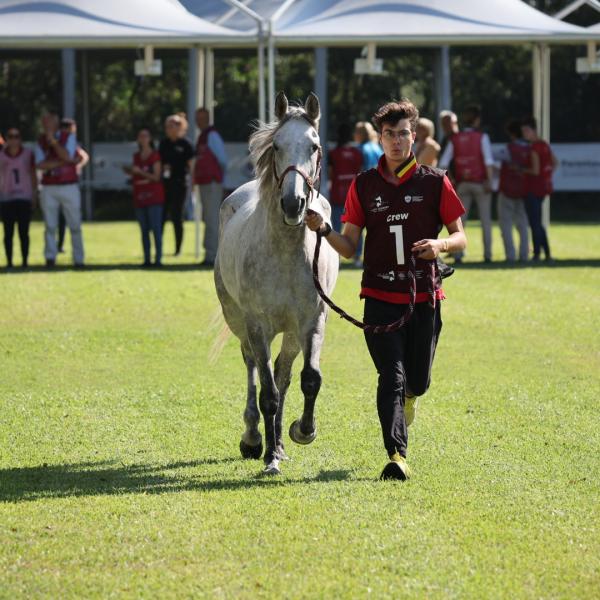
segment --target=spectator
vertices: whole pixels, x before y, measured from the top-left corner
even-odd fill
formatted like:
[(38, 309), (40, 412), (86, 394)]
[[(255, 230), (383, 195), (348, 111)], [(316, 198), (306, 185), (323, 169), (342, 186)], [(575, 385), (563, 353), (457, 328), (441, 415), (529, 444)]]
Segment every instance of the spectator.
[(542, 222), (542, 207), (545, 196), (552, 193), (553, 189), (552, 182), (553, 171), (558, 167), (558, 162), (549, 145), (537, 135), (537, 122), (532, 116), (523, 121), (521, 126), (523, 138), (531, 144), (531, 164), (525, 171), (527, 179), (527, 194), (525, 202), (525, 206), (532, 234), (533, 244), (533, 260), (538, 262), (542, 248), (547, 261), (551, 260), (551, 254), (547, 234)]
[(416, 128), (416, 141), (414, 153), (418, 164), (426, 166), (437, 166), (440, 149), (440, 145), (434, 140), (435, 130), (433, 122), (425, 118), (419, 118)]
[[(492, 231), (491, 212), (492, 198), (491, 193), (494, 162), (489, 138), (487, 134), (480, 131), (481, 115), (479, 106), (471, 105), (465, 109), (463, 116), (464, 129), (452, 135), (447, 144), (439, 163), (440, 168), (446, 169), (454, 159), (454, 173), (457, 184), (456, 190), (465, 208), (465, 214), (462, 218), (465, 226), (473, 200), (477, 203), (482, 229), (485, 262), (492, 262)], [(461, 251), (454, 255), (456, 262), (462, 262), (463, 252)]]
[[(355, 124), (354, 138), (355, 142), (359, 144), (359, 148), (362, 154), (363, 158), (362, 170), (365, 171), (370, 169), (377, 168), (379, 160), (383, 153), (381, 146), (378, 141), (378, 135), (370, 122), (359, 122)], [(361, 232), (353, 261), (354, 265), (359, 268), (362, 268), (363, 236)]]
[(164, 188), (165, 202), (162, 220), (163, 228), (169, 214), (173, 223), (175, 235), (175, 256), (180, 255), (183, 238), (183, 211), (187, 196), (187, 175), (191, 169), (191, 164), (194, 154), (192, 146), (188, 140), (182, 136), (185, 126), (184, 121), (180, 115), (170, 115), (165, 122), (165, 130), (166, 136), (160, 143), (159, 150), (162, 167), (162, 179)]
[(204, 242), (205, 255), (202, 267), (213, 268), (217, 252), (219, 225), (219, 211), (223, 196), (223, 181), (227, 163), (227, 158), (223, 140), (214, 126), (210, 124), (210, 116), (208, 110), (202, 107), (196, 110), (195, 116), (199, 134), (196, 144), (196, 156), (194, 170), (194, 184), (199, 186), (202, 216), (205, 225)]
[(133, 165), (124, 167), (125, 172), (132, 175), (133, 191), (133, 198), (136, 217), (140, 225), (145, 267), (151, 266), (151, 252), (150, 231), (153, 235), (155, 250), (154, 266), (161, 266), (162, 254), (162, 241), (164, 190), (161, 181), (161, 163), (160, 154), (155, 149), (151, 134), (148, 129), (144, 128), (139, 131), (137, 138), (138, 150), (133, 156)]
[(528, 225), (524, 202), (526, 195), (526, 181), (523, 169), (528, 167), (530, 160), (530, 145), (521, 138), (521, 130), (520, 123), (515, 120), (510, 120), (505, 128), (510, 140), (503, 152), (500, 174), (498, 202), (498, 217), (505, 250), (506, 260), (513, 263), (516, 259), (516, 254), (513, 239), (513, 226), (517, 228), (519, 236), (519, 260), (523, 262), (528, 260), (529, 245), (528, 236)]
[(338, 129), (337, 147), (329, 152), (328, 161), (329, 179), (331, 183), (330, 200), (332, 211), (332, 223), (335, 230), (341, 232), (341, 219), (344, 209), (345, 200), (350, 184), (356, 175), (361, 171), (363, 160), (362, 152), (350, 144), (352, 131), (349, 124), (343, 122)]
[[(58, 253), (64, 253), (64, 242), (66, 230), (66, 220), (64, 216), (63, 211), (59, 208), (58, 238), (57, 239)], [(80, 178), (84, 167), (89, 163), (89, 155), (78, 143), (77, 147), (76, 158), (77, 159), (76, 166), (77, 175)], [(63, 118), (60, 124), (61, 131), (66, 131), (75, 135), (77, 135), (77, 128), (76, 123), (73, 119)]]
[(48, 113), (41, 118), (44, 132), (39, 138), (35, 149), (36, 167), (43, 171), (41, 202), (45, 220), (45, 251), (46, 266), (51, 267), (55, 266), (57, 251), (56, 234), (59, 217), (59, 209), (63, 210), (71, 235), (73, 260), (76, 267), (84, 267), (84, 250), (81, 226), (81, 200), (76, 167), (77, 140), (73, 133), (59, 130), (59, 121), (56, 113)]
[[(445, 148), (453, 135), (459, 132), (458, 121), (456, 114), (454, 112), (447, 110), (440, 111), (439, 118), (440, 124), (443, 135), (440, 144), (440, 149), (439, 156), (443, 155)], [(452, 160), (447, 168), (447, 173), (451, 181), (455, 184), (454, 167), (454, 161)]]
[(0, 152), (0, 210), (4, 228), (4, 245), (8, 269), (13, 266), (13, 237), (15, 224), (17, 225), (20, 242), (23, 268), (27, 267), (28, 263), (29, 243), (29, 228), (37, 193), (37, 177), (35, 169), (35, 161), (32, 151), (22, 146), (21, 133), (15, 126), (7, 130), (7, 139), (6, 144)]
[(0, 135), (0, 150), (2, 149), (5, 144), (5, 141), (1, 134)]

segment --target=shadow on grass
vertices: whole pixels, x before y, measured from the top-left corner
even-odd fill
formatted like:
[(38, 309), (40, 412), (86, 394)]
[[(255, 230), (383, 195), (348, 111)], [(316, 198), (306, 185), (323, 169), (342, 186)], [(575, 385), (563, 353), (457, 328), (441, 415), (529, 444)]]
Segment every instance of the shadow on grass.
[(174, 272), (205, 271), (212, 270), (205, 267), (198, 263), (169, 264), (158, 267), (150, 266), (144, 266), (139, 263), (105, 263), (103, 264), (87, 264), (83, 267), (74, 268), (76, 267), (67, 264), (61, 265), (56, 265), (50, 268), (43, 265), (35, 265), (24, 268), (18, 266), (10, 268), (4, 267), (0, 268), (0, 275), (17, 275), (27, 273), (56, 273), (71, 272), (78, 273), (119, 270), (126, 271), (142, 271), (150, 273), (163, 272)]
[[(248, 489), (278, 485), (336, 482), (355, 479), (350, 470), (323, 470), (315, 476), (303, 478), (289, 478), (284, 475), (278, 478), (266, 477), (260, 474), (263, 465), (262, 461), (255, 461), (257, 474), (249, 478), (220, 478), (213, 473), (203, 472), (197, 468), (209, 465), (224, 465), (243, 461), (237, 458), (209, 459), (182, 461), (158, 465), (140, 464), (126, 465), (109, 462), (88, 462), (7, 469), (0, 469), (0, 502), (32, 501), (47, 498), (58, 498), (139, 493), (146, 494), (156, 494), (186, 491), (210, 491)], [(190, 472), (168, 472), (182, 469), (196, 469)]]
[(495, 261), (490, 263), (480, 262), (466, 262), (456, 265), (449, 260), (448, 265), (454, 267), (457, 272), (464, 270), (474, 270), (495, 271), (493, 270), (513, 271), (531, 269), (576, 268), (591, 267), (596, 268), (600, 267), (600, 258), (587, 258), (585, 259), (557, 259), (547, 262), (543, 260), (537, 262), (517, 263), (510, 263), (506, 261)]

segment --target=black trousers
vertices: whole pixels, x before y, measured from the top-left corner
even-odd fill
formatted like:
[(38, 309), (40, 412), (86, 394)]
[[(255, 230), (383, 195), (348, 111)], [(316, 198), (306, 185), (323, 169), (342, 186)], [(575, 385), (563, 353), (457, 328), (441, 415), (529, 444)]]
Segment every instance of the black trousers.
[[(412, 317), (404, 327), (394, 332), (379, 334), (364, 333), (370, 354), (379, 375), (377, 391), (377, 408), (386, 450), (390, 456), (396, 452), (406, 457), (408, 437), (404, 414), (405, 395), (418, 396), (424, 394), (430, 385), (431, 369), (439, 336), (442, 326), (440, 304), (439, 300), (434, 310), (428, 302), (417, 303)], [(389, 303), (371, 298), (365, 298), (364, 322), (370, 324), (386, 324), (398, 320), (407, 309), (407, 305)]]
[(0, 202), (0, 208), (4, 231), (4, 246), (8, 266), (12, 266), (13, 262), (13, 239), (15, 224), (17, 225), (21, 248), (23, 266), (27, 266), (28, 255), (29, 251), (29, 228), (32, 216), (32, 205), (31, 201), (25, 200), (12, 200), (8, 201)]
[(165, 203), (163, 213), (163, 228), (169, 216), (173, 223), (175, 236), (175, 253), (179, 253), (183, 239), (183, 211), (187, 196), (187, 186), (185, 181), (171, 180), (163, 180), (165, 195)]

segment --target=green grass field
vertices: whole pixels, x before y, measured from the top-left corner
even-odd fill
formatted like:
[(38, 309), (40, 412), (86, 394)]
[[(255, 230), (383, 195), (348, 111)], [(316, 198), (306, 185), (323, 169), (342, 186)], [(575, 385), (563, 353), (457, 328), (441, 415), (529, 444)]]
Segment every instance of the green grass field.
[[(0, 598), (544, 598), (600, 598), (600, 354), (599, 349), (600, 227), (588, 225), (554, 225), (550, 232), (555, 264), (512, 269), (499, 262), (488, 265), (468, 261), (447, 283), (443, 330), (430, 389), (410, 430), (409, 460), (414, 477), (406, 484), (376, 480), (385, 462), (374, 401), (375, 376), (361, 333), (336, 317), (329, 321), (322, 363), (324, 381), (317, 407), (318, 439), (309, 447), (286, 444), (291, 458), (279, 480), (259, 477), (262, 463), (241, 460), (238, 450), (244, 400), (245, 373), (234, 337), (229, 340), (216, 364), (208, 359), (216, 331), (212, 320), (218, 307), (210, 273), (192, 268), (192, 227), (187, 228), (186, 254), (161, 271), (144, 271), (126, 265), (142, 262), (136, 224), (89, 224), (84, 231), (89, 269), (0, 273)], [(359, 271), (343, 269), (333, 298), (359, 316)], [(302, 412), (297, 363), (287, 404), (286, 425)], [(470, 260), (481, 257), (480, 230), (469, 223)], [(41, 264), (42, 228), (33, 226), (32, 261)], [(495, 237), (495, 259), (502, 257), (499, 236)], [(165, 249), (173, 248), (169, 230)]]

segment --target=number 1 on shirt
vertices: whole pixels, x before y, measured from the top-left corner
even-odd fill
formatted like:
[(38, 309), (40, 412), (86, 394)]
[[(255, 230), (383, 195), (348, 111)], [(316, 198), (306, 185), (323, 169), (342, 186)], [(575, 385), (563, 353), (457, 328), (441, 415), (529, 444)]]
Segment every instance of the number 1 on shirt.
[(401, 265), (405, 264), (404, 248), (403, 239), (403, 225), (394, 225), (390, 227), (390, 231), (395, 237), (396, 252), (397, 264)]

